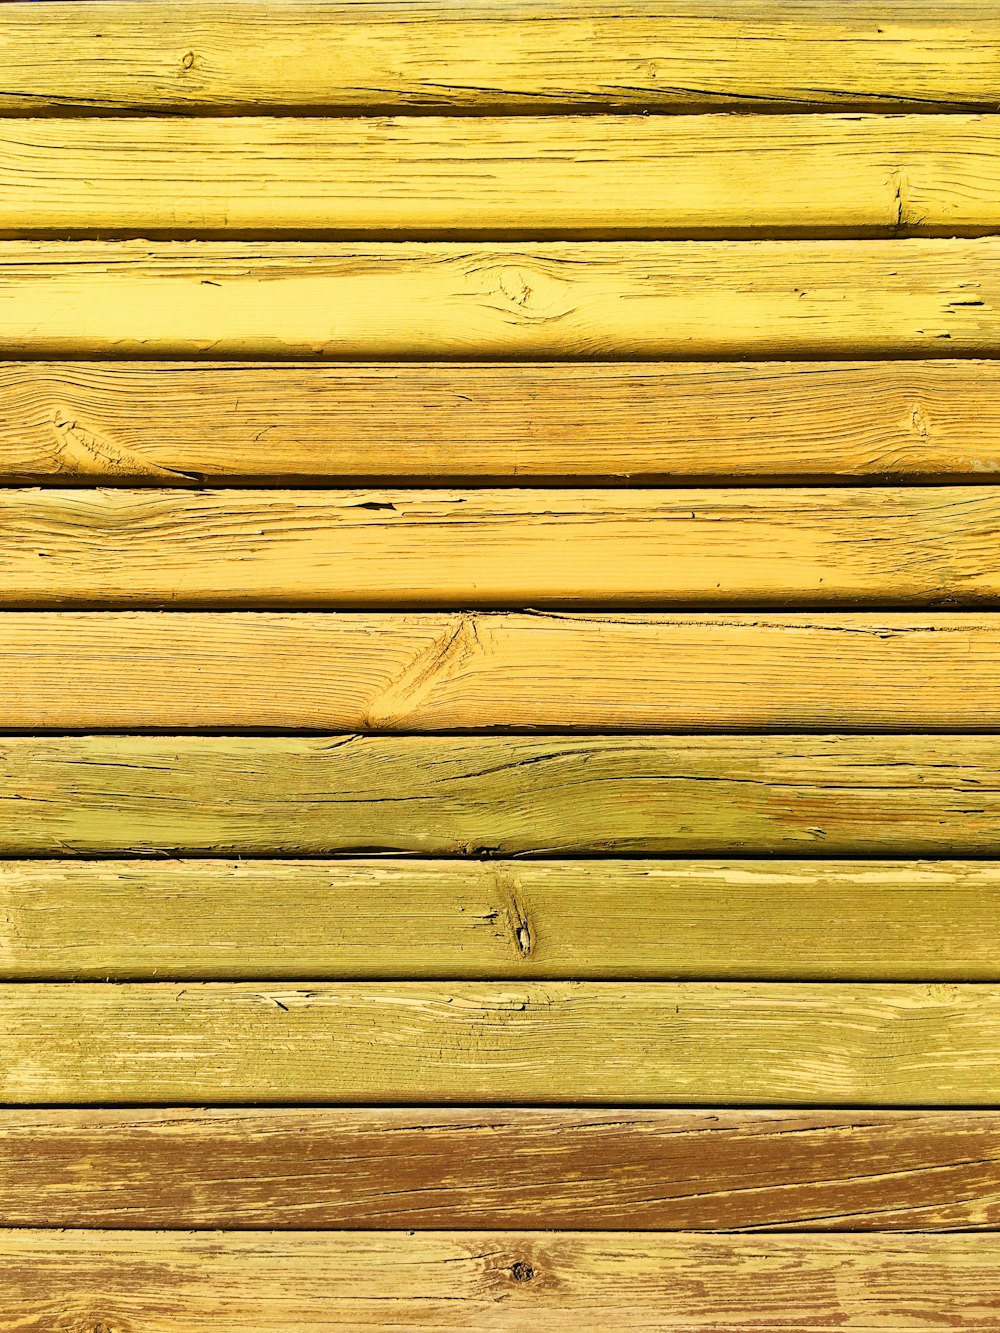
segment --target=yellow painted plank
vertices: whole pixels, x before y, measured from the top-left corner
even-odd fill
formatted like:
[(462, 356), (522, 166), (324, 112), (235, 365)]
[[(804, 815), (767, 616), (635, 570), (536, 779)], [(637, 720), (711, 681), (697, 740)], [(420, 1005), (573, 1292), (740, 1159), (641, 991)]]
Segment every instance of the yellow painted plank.
[(441, 107), (550, 111), (572, 106), (632, 108), (806, 106), (995, 108), (1000, 99), (1000, 20), (989, 0), (866, 0), (835, 8), (818, 0), (728, 0), (723, 8), (706, 0), (674, 0), (666, 10), (651, 9), (643, 0), (524, 3), (517, 0), (425, 0), (421, 3), (297, 2), (293, 5), (188, 1), (133, 3), (126, 12), (112, 2), (67, 3), (3, 6), (0, 30), (6, 69), (0, 111), (31, 116), (69, 107), (105, 111), (136, 107), (197, 112), (205, 109)]
[(839, 480), (857, 477), (972, 480), (1000, 470), (1000, 369), (994, 361), (902, 361), (850, 363), (314, 364), (290, 363), (0, 362), (0, 482), (74, 484), (189, 484), (365, 478), (538, 479), (717, 478)]
[(0, 980), (300, 979), (479, 978), (605, 979), (1000, 980), (1000, 865), (980, 862), (600, 861), (409, 861), (380, 858), (325, 861), (0, 861)]
[(968, 240), (694, 241), (467, 243), (456, 242), (0, 241), (0, 346), (7, 357), (228, 357), (366, 359), (526, 359), (830, 357), (993, 356), (1000, 353), (1000, 236)]
[(484, 729), (738, 731), (850, 729), (859, 731), (1000, 730), (1000, 623), (993, 613), (774, 614), (424, 613), (296, 613), (6, 612), (0, 619), (0, 731), (204, 730), (453, 731)]
[(1000, 600), (1000, 568), (995, 559), (1000, 490), (992, 486), (884, 488), (640, 489), (319, 491), (0, 489), (0, 607), (28, 609), (103, 607), (246, 608), (581, 607), (858, 606), (992, 606)]
[(321, 982), (302, 979), (296, 982), (0, 984), (0, 1101), (10, 1104), (337, 1103), (689, 1104), (988, 1106), (1000, 1100), (1000, 986), (963, 984), (659, 982)]
[(770, 1227), (808, 1231), (944, 1231), (995, 1228), (1000, 1220), (1000, 1113), (993, 1111), (712, 1110), (557, 1108), (168, 1108), (0, 1109), (0, 1225), (12, 1227), (204, 1228), (433, 1230), (447, 1227), (717, 1232)]
[(6, 121), (0, 128), (0, 235), (7, 236), (283, 236), (361, 235), (449, 237), (589, 237), (977, 235), (1000, 229), (1000, 133), (997, 116), (681, 116), (660, 117), (403, 118), (85, 118)]
[(1000, 736), (747, 736), (682, 737), (195, 737), (4, 737), (0, 743), (0, 853), (10, 857), (167, 851), (235, 855), (394, 851), (425, 854), (666, 853), (891, 856), (1000, 856)]
[(233, 1333), (326, 1333), (327, 1329), (545, 1330), (594, 1333), (616, 1326), (672, 1333), (753, 1333), (780, 1328), (796, 1333), (937, 1333), (945, 1310), (951, 1327), (970, 1333), (993, 1333), (1000, 1277), (1000, 1241), (995, 1234), (923, 1236), (708, 1236), (607, 1232), (379, 1232), (217, 1233), (14, 1230), (0, 1233), (0, 1276), (6, 1296), (0, 1328), (38, 1333), (55, 1328), (118, 1330), (135, 1319), (146, 1333), (216, 1333), (221, 1323)]

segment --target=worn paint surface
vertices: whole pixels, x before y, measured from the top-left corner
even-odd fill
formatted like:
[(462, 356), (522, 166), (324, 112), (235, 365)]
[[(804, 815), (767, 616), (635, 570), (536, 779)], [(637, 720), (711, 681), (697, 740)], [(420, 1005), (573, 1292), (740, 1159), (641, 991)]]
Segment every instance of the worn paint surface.
[(996, 1331), (1000, 1265), (1000, 568), (1000, 399), (1000, 16), (981, 0), (705, 4), (410, 0), (50, 2), (0, 5), (0, 991), (0, 1333), (300, 1333), (331, 1328), (643, 1329), (698, 1333)]

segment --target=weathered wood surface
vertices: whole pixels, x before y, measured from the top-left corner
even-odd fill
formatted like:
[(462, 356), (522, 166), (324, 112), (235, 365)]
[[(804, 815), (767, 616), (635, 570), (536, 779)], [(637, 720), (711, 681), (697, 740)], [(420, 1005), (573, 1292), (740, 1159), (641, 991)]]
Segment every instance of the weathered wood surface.
[(775, 0), (729, 0), (723, 8), (703, 0), (675, 0), (667, 12), (654, 10), (640, 0), (533, 4), (475, 0), (465, 3), (298, 3), (290, 5), (183, 0), (165, 6), (154, 1), (123, 8), (110, 2), (3, 6), (0, 30), (6, 68), (0, 111), (30, 116), (72, 109), (103, 112), (137, 108), (177, 111), (354, 108), (369, 111), (390, 107), (554, 111), (575, 107), (642, 109), (700, 107), (755, 109), (775, 107), (938, 108), (995, 107), (1000, 100), (1000, 25), (994, 5), (978, 0), (896, 0), (843, 6)]
[(1000, 371), (993, 361), (941, 360), (852, 363), (314, 364), (290, 363), (0, 362), (0, 481), (9, 482), (176, 485), (388, 478), (544, 479), (549, 483), (577, 478), (847, 480), (855, 477), (976, 480), (1000, 470)]
[(999, 856), (1000, 852), (1000, 736), (758, 736), (533, 738), (529, 737), (141, 737), (94, 735), (62, 738), (0, 737), (0, 852), (7, 857), (180, 852), (229, 855), (285, 855), (383, 851), (453, 855), (677, 853), (812, 856)]
[(5, 1296), (0, 1328), (6, 1333), (49, 1333), (54, 1329), (105, 1333), (138, 1327), (145, 1333), (216, 1333), (221, 1324), (230, 1333), (324, 1333), (335, 1328), (502, 1330), (506, 1333), (531, 1333), (540, 1328), (568, 1333), (598, 1333), (610, 1327), (680, 1333), (937, 1333), (942, 1327), (973, 1333), (995, 1333), (1000, 1241), (996, 1235), (882, 1236), (716, 1236), (553, 1232), (378, 1232), (225, 1234), (14, 1230), (0, 1234), (0, 1274)]
[(400, 978), (723, 979), (1000, 980), (1000, 866), (993, 863), (614, 860), (582, 861), (411, 861), (378, 858), (334, 861), (29, 861), (0, 863), (0, 978), (5, 980), (316, 979)]
[(1000, 604), (1000, 564), (996, 560), (1000, 489), (990, 486), (580, 490), (283, 490), (0, 489), (0, 606), (28, 609), (105, 607), (240, 608), (583, 607), (688, 606), (967, 606)]
[(227, 983), (5, 983), (0, 986), (0, 1101), (10, 1105), (216, 1105), (234, 1103), (619, 1105), (770, 1105), (991, 1107), (1000, 1101), (1000, 986), (989, 984), (650, 982), (324, 982), (303, 980)]
[(501, 728), (565, 731), (766, 731), (770, 730), (969, 731), (1000, 729), (1000, 624), (993, 613), (628, 614), (572, 613), (299, 613), (8, 612), (0, 618), (0, 731), (240, 730), (437, 732)]
[(589, 237), (986, 235), (1000, 227), (1000, 137), (993, 116), (794, 116), (728, 116), (480, 118), (408, 117), (358, 120), (341, 118), (93, 118), (17, 120), (0, 124), (0, 236), (306, 236), (359, 235), (504, 238)]
[(1000, 1116), (997, 1112), (577, 1110), (517, 1109), (172, 1109), (164, 1110), (10, 1110), (0, 1112), (0, 1226), (12, 1227), (328, 1229), (514, 1229), (731, 1230), (772, 1227), (802, 1230), (948, 1230), (996, 1227), (1000, 1221)]
[(707, 359), (997, 356), (1000, 352), (1000, 236), (975, 239), (720, 241), (491, 242), (101, 241), (0, 241), (0, 347), (5, 357), (213, 357), (370, 359)]

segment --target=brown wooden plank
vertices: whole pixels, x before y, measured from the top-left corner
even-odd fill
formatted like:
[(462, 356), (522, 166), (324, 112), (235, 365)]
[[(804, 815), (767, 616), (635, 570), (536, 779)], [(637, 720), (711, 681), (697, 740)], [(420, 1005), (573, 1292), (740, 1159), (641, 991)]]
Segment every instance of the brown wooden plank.
[(324, 1104), (705, 1105), (948, 1106), (989, 1108), (1000, 1102), (1000, 986), (991, 984), (648, 982), (300, 982), (216, 983), (5, 983), (0, 986), (0, 1102), (12, 1105), (303, 1103)]
[(0, 728), (14, 731), (127, 730), (330, 730), (439, 732), (501, 727), (549, 730), (746, 731), (825, 729), (887, 731), (1000, 729), (1000, 622), (993, 613), (771, 614), (396, 613), (310, 613), (6, 612), (0, 619)]
[(175, 851), (217, 855), (319, 855), (341, 852), (394, 851), (423, 854), (683, 853), (806, 856), (999, 856), (1000, 852), (1000, 736), (926, 736), (476, 737), (328, 737), (306, 738), (84, 736), (0, 738), (0, 852), (8, 857)]
[(940, 606), (1000, 604), (1000, 567), (995, 560), (1000, 511), (1000, 488), (957, 487), (572, 490), (360, 491), (0, 490), (0, 606), (29, 609), (98, 607), (275, 608), (606, 606)]
[(996, 1228), (1000, 1219), (1000, 1115), (995, 1112), (907, 1112), (474, 1109), (172, 1109), (164, 1110), (41, 1110), (0, 1112), (0, 1226), (9, 1227), (327, 1229), (554, 1229), (652, 1231), (761, 1229), (896, 1231)]
[(375, 360), (663, 360), (988, 357), (1000, 356), (1000, 236), (973, 239), (837, 240), (541, 241), (533, 242), (385, 241), (0, 241), (0, 346), (6, 358), (108, 357)]
[(981, 480), (1000, 469), (1000, 369), (991, 360), (842, 363), (345, 364), (150, 362), (0, 362), (0, 478), (4, 483), (162, 485), (433, 478), (532, 481), (666, 479), (846, 480), (852, 478)]
[(495, 239), (987, 235), (1000, 228), (1000, 142), (994, 116), (726, 116), (469, 118), (414, 116), (390, 118), (91, 118), (18, 120), (0, 127), (0, 236), (285, 237), (358, 236)]
[(1000, 26), (994, 6), (983, 0), (855, 0), (838, 10), (816, 0), (728, 0), (722, 9), (706, 0), (673, 0), (668, 10), (653, 10), (641, 0), (577, 0), (526, 4), (507, 0), (384, 2), (357, 3), (296, 0), (295, 5), (240, 4), (238, 23), (227, 0), (132, 3), (127, 12), (108, 0), (2, 6), (0, 30), (6, 65), (0, 111), (31, 116), (72, 108), (98, 112), (136, 108), (178, 111), (343, 108), (378, 110), (387, 107), (551, 111), (573, 106), (601, 108), (831, 106), (871, 108), (981, 106), (992, 111), (1000, 99)]
[(325, 861), (0, 861), (0, 980), (290, 979), (481, 978), (605, 979), (1000, 980), (1000, 865), (976, 862), (619, 861), (411, 861), (378, 858)]

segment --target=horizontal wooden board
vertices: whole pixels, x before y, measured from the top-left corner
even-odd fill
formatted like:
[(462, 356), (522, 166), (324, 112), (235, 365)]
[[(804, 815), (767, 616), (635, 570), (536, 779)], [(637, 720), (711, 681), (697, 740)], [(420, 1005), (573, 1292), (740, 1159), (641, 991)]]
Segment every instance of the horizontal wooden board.
[(300, 363), (0, 362), (0, 483), (180, 485), (426, 478), (563, 482), (584, 477), (719, 480), (977, 479), (1000, 470), (1000, 368), (991, 361), (942, 360), (851, 363), (484, 363), (304, 364)]
[(977, 239), (727, 241), (463, 242), (148, 241), (0, 241), (0, 348), (6, 357), (213, 357), (369, 359), (705, 359), (990, 356), (1000, 355), (1000, 236)]
[(0, 489), (0, 606), (25, 609), (106, 607), (245, 608), (695, 606), (971, 606), (1000, 604), (1000, 568), (995, 559), (1000, 493), (995, 486), (940, 487), (575, 490), (395, 490), (361, 491)]
[(205, 1234), (18, 1230), (0, 1233), (0, 1277), (6, 1294), (0, 1329), (40, 1333), (53, 1329), (119, 1330), (138, 1326), (146, 1333), (215, 1333), (221, 1325), (233, 1333), (325, 1333), (328, 1329), (545, 1330), (592, 1333), (611, 1327), (684, 1333), (894, 1333), (938, 1333), (944, 1311), (948, 1328), (973, 1333), (995, 1333), (1000, 1240), (996, 1235), (886, 1236), (718, 1236), (542, 1232)]
[(282, 738), (85, 736), (0, 738), (0, 853), (10, 857), (167, 851), (251, 856), (387, 851), (427, 854), (715, 853), (907, 857), (1000, 855), (1000, 736), (752, 736), (690, 737), (390, 737)]
[(614, 4), (601, 0), (538, 4), (488, 0), (365, 3), (362, 13), (354, 2), (241, 3), (238, 23), (225, 0), (134, 3), (127, 12), (109, 1), (3, 6), (0, 30), (6, 65), (0, 111), (31, 116), (60, 110), (117, 111), (131, 107), (178, 111), (397, 107), (553, 111), (569, 106), (627, 108), (821, 106), (995, 107), (1000, 99), (1000, 26), (994, 6), (981, 0), (894, 0), (890, 3), (853, 2), (837, 11), (818, 0), (790, 5), (780, 0), (729, 0), (723, 8), (703, 0), (674, 0), (666, 11), (653, 10), (641, 0)]
[(1000, 866), (994, 863), (609, 860), (547, 862), (374, 859), (331, 861), (29, 861), (0, 863), (0, 980), (88, 980), (368, 978), (731, 979), (1000, 980)]
[(995, 1112), (583, 1110), (515, 1109), (172, 1109), (164, 1110), (11, 1110), (0, 1112), (0, 1226), (9, 1227), (328, 1229), (516, 1229), (731, 1230), (774, 1227), (801, 1230), (943, 1230), (996, 1228), (1000, 1220), (1000, 1114)]
[(280, 613), (7, 612), (0, 619), (0, 731), (158, 730), (436, 732), (505, 728), (551, 731), (749, 731), (831, 729), (866, 731), (1000, 730), (1000, 618), (991, 613), (629, 614), (570, 613)]
[(650, 982), (323, 982), (304, 980), (227, 983), (0, 983), (0, 1102), (26, 1105), (293, 1103), (336, 1104), (676, 1104), (990, 1107), (1000, 1101), (1000, 986), (985, 984)]
[(12, 120), (0, 129), (0, 236), (304, 236), (361, 235), (449, 237), (651, 237), (793, 235), (985, 235), (1000, 228), (1000, 137), (995, 116), (742, 116), (465, 118), (96, 118)]

